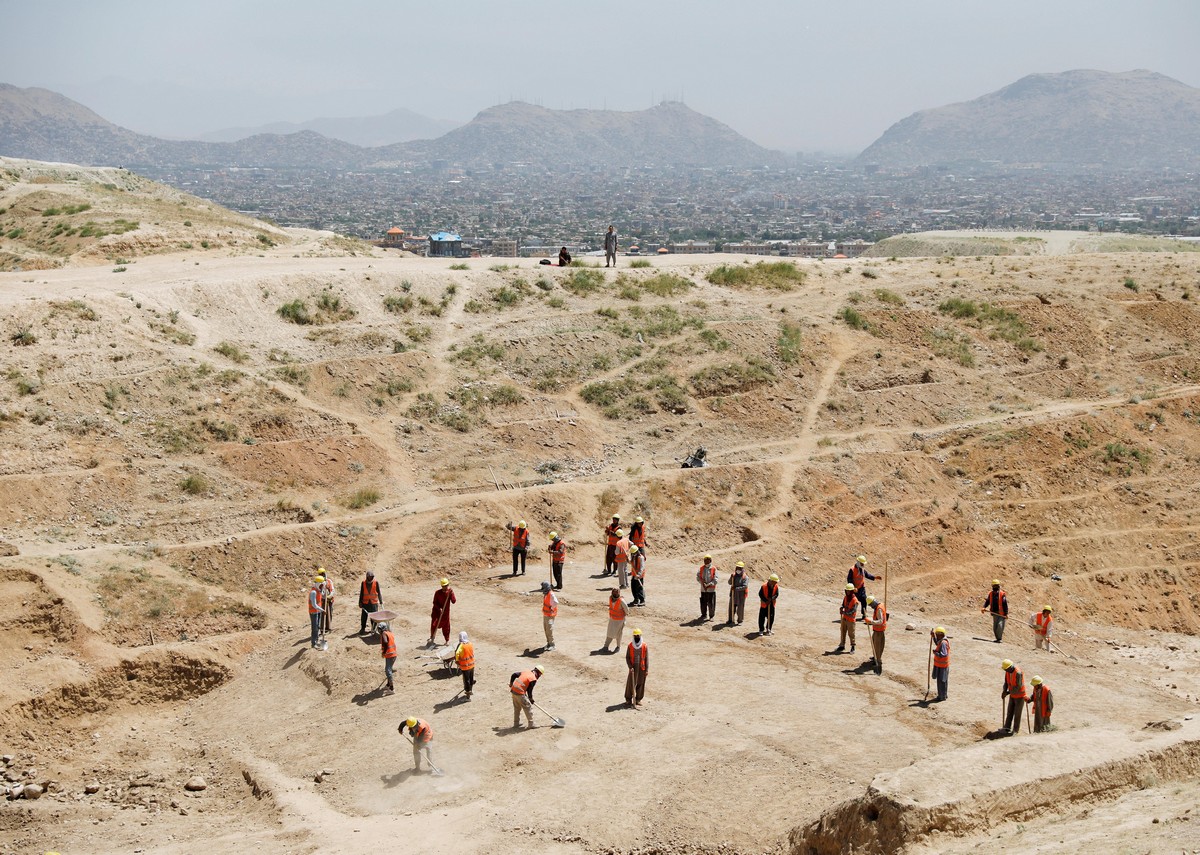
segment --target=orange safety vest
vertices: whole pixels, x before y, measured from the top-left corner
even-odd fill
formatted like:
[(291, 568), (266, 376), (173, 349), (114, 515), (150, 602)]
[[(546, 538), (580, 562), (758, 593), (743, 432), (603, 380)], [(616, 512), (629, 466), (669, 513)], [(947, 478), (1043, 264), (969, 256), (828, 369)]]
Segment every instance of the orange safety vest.
[(718, 579), (718, 572), (716, 567), (710, 564), (706, 565), (702, 564), (697, 573), (697, 579), (700, 583), (704, 592), (715, 591)]
[(1053, 619), (1052, 615), (1046, 615), (1043, 613), (1036, 614), (1036, 625), (1035, 632), (1040, 635), (1045, 636), (1049, 635)]
[(558, 610), (557, 604), (554, 600), (553, 592), (547, 592), (543, 600), (542, 612), (544, 617), (553, 618), (557, 616)]
[(607, 537), (607, 546), (615, 546), (619, 538), (616, 533), (619, 529), (619, 525), (611, 525), (605, 527), (605, 533)]
[[(948, 668), (950, 655), (950, 647), (948, 639), (944, 638), (939, 644), (935, 639), (935, 645), (933, 655), (933, 665), (937, 668)], [(941, 654), (944, 648), (945, 654)]]
[(459, 644), (455, 654), (455, 658), (460, 669), (464, 671), (473, 669), (475, 662), (473, 644), (469, 642)]
[(609, 611), (610, 619), (619, 621), (624, 620), (627, 614), (627, 607), (622, 599), (619, 597), (615, 599), (610, 598)]
[(645, 534), (644, 523), (634, 523), (629, 534), (629, 538), (633, 544), (638, 546), (640, 551), (645, 545)]
[(536, 682), (537, 676), (531, 671), (526, 671), (521, 673), (511, 685), (511, 693), (518, 695), (526, 695), (530, 685)]
[(839, 609), (841, 616), (844, 621), (854, 622), (858, 604), (857, 598), (854, 591), (847, 591), (844, 595), (843, 601)]
[(1010, 697), (1021, 700), (1026, 699), (1027, 695), (1022, 672), (1019, 667), (1014, 666), (1011, 671), (1006, 672), (1005, 679), (1005, 685), (1008, 691)]
[(529, 530), (526, 528), (518, 528), (513, 530), (512, 537), (512, 547), (515, 549), (519, 548), (523, 549), (528, 547), (529, 541)]
[(414, 742), (419, 743), (430, 743), (433, 733), (431, 725), (424, 720), (418, 719), (415, 727)]
[(881, 622), (877, 625), (873, 625), (872, 628), (875, 632), (885, 632), (888, 618), (886, 607), (882, 604), (877, 603), (874, 608), (873, 616), (872, 620), (876, 622)]
[(778, 599), (779, 593), (778, 584), (773, 584), (768, 582), (763, 584), (760, 590), (760, 608), (767, 608), (771, 605)]
[(985, 601), (985, 606), (991, 613), (1003, 616), (1007, 616), (1006, 592), (1003, 589), (990, 591)]
[(1043, 721), (1051, 716), (1052, 708), (1052, 694), (1047, 685), (1043, 684), (1033, 688), (1032, 694), (1035, 710), (1037, 714)]
[(385, 630), (381, 636), (381, 643), (382, 657), (386, 659), (397, 657), (397, 652), (395, 636), (390, 630)]
[(641, 671), (648, 671), (648, 645), (644, 643), (640, 645), (640, 649), (636, 648), (634, 644), (630, 642), (627, 648), (627, 664), (629, 668)]
[(852, 567), (850, 574), (850, 582), (854, 585), (856, 589), (860, 589), (864, 587), (866, 581), (864, 572), (857, 564)]
[(644, 567), (645, 561), (645, 557), (640, 551), (636, 555), (632, 556), (632, 560), (631, 573), (632, 577), (642, 581), (645, 577), (645, 572)]
[(361, 584), (361, 591), (360, 596), (361, 600), (364, 605), (377, 604), (380, 602), (380, 593), (379, 584), (377, 579), (371, 579), (369, 583), (364, 579)]
[(618, 563), (627, 563), (629, 556), (629, 548), (630, 544), (627, 538), (619, 538), (615, 545), (614, 560)]
[[(320, 586), (314, 585), (310, 591), (310, 595), (308, 601), (308, 614), (318, 614), (324, 611), (324, 597)], [(314, 606), (313, 601), (312, 592), (316, 592), (316, 605)]]
[(564, 563), (567, 552), (567, 547), (565, 542), (561, 538), (552, 542), (549, 549), (553, 563)]

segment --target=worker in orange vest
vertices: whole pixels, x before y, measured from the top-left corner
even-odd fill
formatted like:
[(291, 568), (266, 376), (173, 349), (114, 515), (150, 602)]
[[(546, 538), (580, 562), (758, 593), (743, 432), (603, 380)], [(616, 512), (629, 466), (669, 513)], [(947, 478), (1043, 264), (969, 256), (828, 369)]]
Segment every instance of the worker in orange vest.
[(322, 591), (323, 597), (324, 609), (322, 619), (322, 632), (326, 633), (332, 630), (331, 626), (333, 607), (335, 595), (334, 587), (331, 576), (323, 567), (319, 567), (317, 573), (324, 577), (323, 587)]
[(1035, 648), (1053, 652), (1051, 645), (1050, 638), (1053, 632), (1053, 624), (1052, 609), (1050, 605), (1045, 605), (1041, 613), (1030, 615), (1029, 624), (1033, 629), (1035, 640)]
[(631, 543), (623, 530), (619, 528), (617, 532), (618, 538), (614, 548), (614, 565), (618, 578), (619, 588), (624, 589), (629, 587), (628, 574), (628, 565), (630, 553)]
[(950, 647), (944, 628), (940, 626), (931, 631), (933, 664), (932, 675), (938, 688), (935, 701), (940, 702), (947, 700), (948, 694), (948, 673), (950, 657)]
[(716, 593), (719, 577), (719, 570), (712, 563), (712, 555), (706, 554), (703, 558), (703, 563), (697, 572), (696, 577), (701, 589), (700, 598), (700, 605), (701, 611), (700, 620), (715, 619)]
[[(622, 598), (618, 588), (612, 588), (608, 605), (609, 620), (607, 625), (606, 638), (602, 651), (606, 653), (614, 653), (618, 651), (623, 633), (624, 626), (628, 611), (628, 607)], [(615, 643), (613, 648), (610, 652), (609, 643)]]
[(992, 616), (994, 638), (996, 643), (1001, 643), (1008, 614), (1008, 604), (1006, 592), (1001, 587), (999, 579), (992, 579), (991, 590), (986, 597), (981, 613), (990, 612)]
[(860, 602), (863, 620), (866, 621), (867, 605), (868, 605), (865, 584), (867, 580), (873, 581), (883, 578), (883, 573), (876, 577), (865, 569), (866, 555), (861, 554), (857, 556), (854, 564), (847, 574), (847, 582), (855, 585), (856, 595)]
[(850, 644), (850, 653), (855, 652), (856, 646), (856, 614), (858, 606), (858, 601), (855, 586), (848, 581), (845, 586), (843, 600), (839, 608), (840, 624), (840, 636), (839, 643), (833, 652), (840, 653), (845, 652), (845, 645), (848, 637)]
[(874, 668), (875, 675), (882, 675), (882, 662), (885, 645), (888, 616), (886, 606), (882, 601), (878, 601), (872, 596), (868, 596), (866, 601), (867, 605), (873, 607), (872, 617), (863, 619), (871, 629), (871, 639), (873, 655), (870, 661)]
[(323, 576), (317, 575), (314, 580), (307, 597), (308, 611), (310, 619), (311, 637), (311, 649), (319, 649), (319, 640), (324, 612)]
[(646, 530), (644, 518), (638, 515), (630, 528), (629, 537), (631, 544), (638, 547), (641, 553), (646, 554)]
[(536, 665), (532, 670), (511, 674), (510, 679), (510, 689), (513, 699), (514, 729), (520, 728), (520, 717), (523, 711), (526, 717), (528, 730), (536, 727), (532, 717), (533, 691), (538, 679), (545, 673), (542, 665)]
[(1021, 713), (1024, 709), (1027, 698), (1027, 693), (1022, 671), (1011, 660), (1005, 659), (1002, 663), (1002, 668), (1005, 672), (1005, 680), (1002, 692), (1002, 698), (1008, 697), (1008, 704), (1004, 727), (1005, 734), (1010, 736), (1019, 732), (1021, 720)]
[(633, 598), (632, 606), (644, 607), (645, 603), (644, 585), (645, 575), (645, 556), (637, 545), (630, 545), (630, 579)]
[(520, 567), (520, 574), (524, 575), (526, 571), (526, 561), (530, 539), (530, 534), (524, 519), (517, 523), (507, 523), (505, 528), (512, 533), (511, 541), (512, 547), (512, 576), (516, 576), (518, 572), (518, 563)]
[(604, 532), (606, 540), (605, 565), (604, 576), (614, 575), (615, 570), (615, 561), (616, 545), (621, 536), (620, 529), (620, 516), (617, 514), (613, 514), (611, 523), (605, 527)]
[(730, 587), (728, 613), (728, 627), (736, 624), (740, 625), (744, 619), (745, 602), (748, 596), (748, 577), (745, 571), (745, 564), (741, 561), (737, 561), (734, 571), (729, 577), (727, 582)]
[(550, 543), (547, 549), (551, 557), (551, 566), (555, 590), (562, 590), (563, 584), (562, 577), (567, 551), (567, 544), (557, 532), (553, 531), (550, 534)]
[(554, 625), (558, 610), (558, 600), (549, 581), (544, 581), (540, 584), (543, 595), (542, 607), (543, 625), (546, 639), (546, 643), (543, 649), (548, 652), (555, 650), (554, 635)]
[(454, 657), (463, 679), (463, 690), (467, 700), (471, 700), (475, 678), (475, 654), (473, 644), (470, 642), (466, 631), (459, 631), (459, 643), (455, 651)]
[(1034, 716), (1033, 729), (1035, 733), (1048, 730), (1051, 726), (1051, 716), (1054, 704), (1052, 692), (1040, 676), (1035, 675), (1031, 680), (1032, 692), (1028, 702), (1033, 708)]
[(422, 719), (411, 716), (397, 729), (402, 734), (406, 725), (412, 742), (414, 768), (419, 774), (422, 770), (421, 757), (424, 751), (432, 772), (433, 762), (431, 744), (433, 732), (430, 724)]
[(773, 623), (775, 616), (776, 603), (779, 596), (779, 575), (772, 573), (767, 582), (760, 587), (760, 609), (758, 619), (759, 635), (773, 635)]
[(385, 663), (385, 676), (387, 683), (386, 688), (389, 693), (394, 692), (393, 675), (394, 666), (397, 656), (397, 650), (396, 639), (387, 622), (379, 623), (381, 654)]
[(445, 643), (449, 644), (450, 628), (450, 614), (451, 604), (456, 602), (456, 597), (447, 578), (442, 578), (439, 583), (439, 589), (434, 593), (431, 614), (431, 624), (430, 635), (427, 645), (432, 647), (435, 643), (435, 636), (438, 629), (442, 631)]
[(361, 582), (358, 603), (361, 615), (359, 635), (365, 634), (369, 614), (374, 613), (382, 607), (382, 599), (379, 583), (375, 576), (374, 571), (368, 569), (365, 579)]
[(633, 638), (627, 648), (626, 660), (629, 668), (625, 690), (625, 699), (626, 707), (632, 707), (640, 705), (645, 693), (645, 683), (648, 672), (648, 645), (643, 642), (641, 629), (634, 629)]

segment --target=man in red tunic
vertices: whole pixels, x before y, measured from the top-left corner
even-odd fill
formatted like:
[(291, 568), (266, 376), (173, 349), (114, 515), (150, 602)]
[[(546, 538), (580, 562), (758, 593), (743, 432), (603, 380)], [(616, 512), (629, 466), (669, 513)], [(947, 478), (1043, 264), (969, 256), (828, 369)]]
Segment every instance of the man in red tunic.
[(439, 589), (434, 593), (431, 615), (431, 624), (430, 635), (427, 645), (434, 646), (436, 632), (440, 628), (444, 637), (444, 643), (448, 644), (450, 635), (450, 612), (451, 604), (456, 602), (456, 598), (447, 578), (441, 578)]

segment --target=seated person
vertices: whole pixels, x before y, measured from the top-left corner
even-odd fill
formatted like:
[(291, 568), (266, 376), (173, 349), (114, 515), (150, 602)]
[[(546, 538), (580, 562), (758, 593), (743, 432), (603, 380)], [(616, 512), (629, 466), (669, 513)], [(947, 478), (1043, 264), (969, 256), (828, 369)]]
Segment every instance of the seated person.
[(558, 257), (558, 266), (563, 267), (570, 265), (572, 258), (566, 247), (564, 245), (560, 250)]

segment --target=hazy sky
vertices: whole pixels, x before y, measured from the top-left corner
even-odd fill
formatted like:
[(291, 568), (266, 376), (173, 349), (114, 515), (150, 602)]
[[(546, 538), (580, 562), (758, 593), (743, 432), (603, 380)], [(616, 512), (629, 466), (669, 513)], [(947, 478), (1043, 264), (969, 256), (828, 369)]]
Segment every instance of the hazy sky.
[(334, 116), (377, 115), (401, 106), (432, 117), (465, 121), (486, 107), (518, 98), (553, 108), (642, 109), (669, 97), (719, 120), (764, 146), (788, 150), (857, 152), (896, 121), (920, 109), (976, 98), (1031, 73), (1093, 68), (1116, 72), (1145, 67), (1200, 87), (1200, 2), (1196, 0), (825, 0), (666, 0), (457, 0), (450, 2), (327, 0), (86, 0), (0, 0), (5, 37), (0, 56), (0, 82), (49, 88), (76, 99), (113, 122), (144, 133), (181, 138), (226, 127)]

